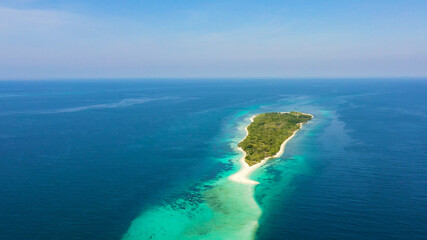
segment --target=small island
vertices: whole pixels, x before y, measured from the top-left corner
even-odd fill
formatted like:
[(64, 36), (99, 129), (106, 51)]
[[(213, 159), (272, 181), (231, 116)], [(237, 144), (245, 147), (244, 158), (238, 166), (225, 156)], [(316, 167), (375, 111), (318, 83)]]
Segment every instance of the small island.
[(297, 112), (282, 113), (275, 112), (259, 114), (255, 116), (252, 123), (247, 128), (248, 134), (246, 138), (237, 145), (246, 153), (245, 161), (250, 166), (258, 163), (267, 158), (272, 157), (278, 153), (281, 149), (282, 144), (289, 138), (292, 137), (295, 132), (300, 129), (302, 125), (312, 119), (313, 115)]

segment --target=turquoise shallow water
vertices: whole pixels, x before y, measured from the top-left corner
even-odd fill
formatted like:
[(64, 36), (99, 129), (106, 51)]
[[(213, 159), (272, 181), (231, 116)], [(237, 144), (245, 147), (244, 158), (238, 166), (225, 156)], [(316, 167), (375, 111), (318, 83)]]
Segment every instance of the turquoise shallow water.
[[(232, 131), (227, 133), (223, 141), (229, 144), (231, 149), (236, 149), (236, 153), (212, 160), (222, 162), (233, 162), (235, 166), (228, 171), (223, 172), (218, 178), (207, 183), (209, 187), (201, 187), (195, 194), (198, 201), (182, 199), (178, 199), (171, 203), (145, 212), (135, 220), (132, 223), (128, 231), (125, 235), (123, 239), (148, 239), (152, 238), (167, 239), (253, 239), (255, 235), (258, 224), (259, 217), (261, 216), (261, 210), (254, 198), (254, 186), (233, 182), (226, 178), (240, 168), (239, 160), (243, 154), (237, 152), (236, 145), (245, 135), (244, 129), (249, 119), (246, 119), (246, 124), (240, 124)], [(232, 129), (235, 123), (230, 122), (228, 128)], [(236, 116), (246, 116), (243, 111)]]
[[(427, 128), (426, 89), (425, 80), (306, 80), (300, 81), (256, 80), (211, 81), (199, 82), (178, 80), (108, 82), (0, 82), (0, 210), (0, 239), (291, 239), (423, 239), (427, 232), (427, 216), (425, 204), (427, 200), (426, 163)], [(235, 147), (245, 134), (244, 129), (252, 115), (263, 112), (292, 110), (310, 113), (315, 116), (287, 145), (283, 156), (268, 162), (251, 176), (261, 184), (253, 186), (229, 182), (227, 177), (238, 170), (240, 154)]]

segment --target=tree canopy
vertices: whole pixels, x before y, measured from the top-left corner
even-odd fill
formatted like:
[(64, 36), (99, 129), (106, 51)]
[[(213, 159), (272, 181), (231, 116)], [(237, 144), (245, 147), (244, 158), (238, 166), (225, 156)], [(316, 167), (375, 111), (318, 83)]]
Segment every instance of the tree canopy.
[(300, 128), (299, 123), (305, 123), (313, 118), (311, 115), (298, 112), (283, 113), (275, 112), (270, 112), (257, 115), (247, 129), (248, 131), (248, 136), (237, 145), (240, 147), (246, 152), (246, 156), (245, 160), (250, 166), (259, 162), (265, 158), (274, 156), (280, 149), (281, 144), (297, 130)]

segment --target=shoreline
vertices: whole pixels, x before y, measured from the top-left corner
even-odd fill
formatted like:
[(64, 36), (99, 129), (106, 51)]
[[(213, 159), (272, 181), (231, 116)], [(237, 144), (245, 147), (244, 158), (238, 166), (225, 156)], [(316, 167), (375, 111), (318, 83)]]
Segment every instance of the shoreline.
[[(279, 151), (275, 155), (265, 158), (258, 163), (251, 166), (245, 161), (246, 156), (246, 152), (242, 148), (238, 147), (238, 150), (242, 152), (243, 154), (239, 161), (241, 165), (241, 167), (238, 172), (235, 173), (228, 177), (229, 180), (240, 183), (244, 184), (255, 185), (259, 184), (259, 182), (249, 178), (252, 173), (257, 169), (266, 163), (268, 159), (274, 158), (278, 158), (284, 153), (285, 147), (288, 141), (293, 138), (298, 131), (303, 127), (303, 123), (298, 123), (300, 128), (294, 131), (292, 135), (285, 140), (281, 145)], [(260, 114), (255, 114), (250, 119), (251, 122), (245, 127), (246, 135), (242, 141), (245, 140), (249, 133), (247, 127), (253, 122), (255, 117)], [(306, 114), (313, 118), (315, 117), (310, 114)], [(287, 112), (280, 112), (283, 113), (289, 113)]]

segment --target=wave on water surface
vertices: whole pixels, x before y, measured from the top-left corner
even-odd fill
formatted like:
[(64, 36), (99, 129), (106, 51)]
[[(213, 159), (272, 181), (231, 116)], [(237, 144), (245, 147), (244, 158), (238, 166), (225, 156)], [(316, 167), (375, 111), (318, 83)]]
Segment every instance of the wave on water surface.
[(84, 106), (67, 108), (52, 110), (25, 111), (20, 111), (6, 112), (0, 113), (0, 116), (8, 115), (31, 114), (46, 114), (67, 113), (78, 112), (87, 110), (96, 109), (109, 109), (114, 108), (129, 107), (135, 105), (146, 103), (154, 101), (167, 100), (174, 100), (180, 98), (174, 97), (147, 98), (143, 97), (144, 98), (128, 98), (113, 102), (110, 103), (96, 104)]
[(116, 102), (103, 104), (98, 104), (86, 106), (70, 108), (68, 108), (57, 110), (51, 113), (73, 112), (75, 112), (92, 109), (111, 108), (126, 107), (134, 105), (139, 104), (145, 103), (157, 100), (166, 100), (171, 98), (127, 98), (129, 99), (124, 99)]

